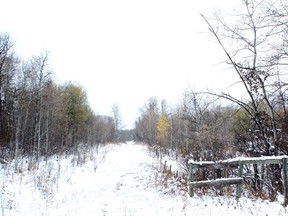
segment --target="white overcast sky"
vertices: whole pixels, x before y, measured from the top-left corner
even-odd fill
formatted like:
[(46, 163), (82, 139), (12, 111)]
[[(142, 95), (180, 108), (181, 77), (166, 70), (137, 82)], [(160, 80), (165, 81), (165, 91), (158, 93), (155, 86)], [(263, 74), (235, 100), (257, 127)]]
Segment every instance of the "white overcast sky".
[(188, 83), (195, 89), (224, 89), (232, 83), (232, 76), (230, 71), (225, 70), (217, 64), (221, 61), (222, 52), (211, 36), (202, 32), (207, 32), (207, 26), (200, 16), (200, 12), (210, 14), (214, 8), (227, 9), (232, 5), (236, 5), (239, 1), (223, 0), (202, 0), (198, 1), (186, 0), (30, 0), (0, 0), (0, 32), (6, 32), (10, 34), (15, 42), (15, 51), (25, 59), (46, 49), (50, 51), (50, 65), (54, 72), (58, 82), (74, 81), (86, 89), (90, 105), (97, 114), (112, 115), (111, 110), (114, 103), (118, 104), (126, 127), (130, 128), (139, 114), (139, 110), (151, 95), (160, 99), (166, 99), (169, 104), (174, 104), (181, 99), (183, 91), (188, 87)]

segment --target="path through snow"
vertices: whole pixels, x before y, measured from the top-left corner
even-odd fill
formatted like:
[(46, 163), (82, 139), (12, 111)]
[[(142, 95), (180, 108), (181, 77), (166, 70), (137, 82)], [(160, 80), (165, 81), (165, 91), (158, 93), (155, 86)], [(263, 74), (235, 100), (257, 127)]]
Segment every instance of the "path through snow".
[(159, 163), (151, 156), (147, 150), (147, 146), (128, 143), (129, 144), (111, 145), (105, 157), (105, 159), (98, 167), (95, 173), (91, 168), (89, 173), (87, 168), (77, 170), (70, 179), (71, 185), (66, 184), (61, 187), (59, 193), (61, 199), (63, 193), (71, 193), (73, 199), (69, 199), (69, 203), (62, 200), (58, 200), (66, 204), (58, 205), (55, 209), (55, 215), (60, 212), (67, 215), (139, 215), (178, 215), (175, 211), (179, 212), (183, 206), (171, 206), (171, 202), (170, 197), (164, 197), (157, 191), (155, 187), (157, 183), (155, 180), (157, 173), (155, 168)]

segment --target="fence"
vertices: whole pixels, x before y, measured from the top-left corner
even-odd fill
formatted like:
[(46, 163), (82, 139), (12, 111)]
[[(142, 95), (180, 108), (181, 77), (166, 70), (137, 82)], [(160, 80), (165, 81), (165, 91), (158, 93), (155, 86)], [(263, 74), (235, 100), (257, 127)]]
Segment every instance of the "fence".
[[(236, 199), (241, 197), (243, 181), (243, 164), (281, 164), (283, 168), (283, 175), (284, 197), (284, 206), (288, 205), (288, 183), (287, 162), (288, 158), (285, 154), (284, 156), (273, 156), (261, 157), (241, 158), (237, 158), (220, 161), (215, 162), (209, 161), (196, 162), (192, 160), (189, 161), (189, 180), (188, 178), (189, 184), (189, 193), (192, 198), (194, 194), (193, 188), (209, 186), (219, 186), (236, 184)], [(219, 178), (214, 180), (198, 181), (194, 181), (194, 177), (193, 170), (200, 168), (210, 168), (214, 169), (233, 168), (238, 168), (238, 177), (234, 178)]]

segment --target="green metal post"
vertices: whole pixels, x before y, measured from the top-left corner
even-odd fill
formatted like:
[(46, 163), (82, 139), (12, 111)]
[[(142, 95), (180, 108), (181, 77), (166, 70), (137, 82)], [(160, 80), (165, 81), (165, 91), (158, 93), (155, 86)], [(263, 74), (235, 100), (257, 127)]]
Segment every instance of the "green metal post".
[(283, 205), (286, 206), (287, 206), (288, 202), (288, 183), (287, 168), (287, 158), (283, 158), (282, 160), (283, 166), (283, 178), (284, 194), (284, 201)]
[(189, 193), (190, 197), (193, 197), (194, 196), (193, 187), (190, 183), (191, 182), (193, 182), (193, 164), (191, 163), (189, 163), (189, 169), (188, 176), (189, 174), (188, 179), (188, 183)]
[[(242, 187), (243, 183), (240, 184), (237, 184), (236, 187), (236, 199), (238, 200), (241, 196), (242, 191)], [(239, 160), (238, 169), (238, 177), (243, 179), (243, 165)], [(241, 181), (243, 182), (243, 180)]]

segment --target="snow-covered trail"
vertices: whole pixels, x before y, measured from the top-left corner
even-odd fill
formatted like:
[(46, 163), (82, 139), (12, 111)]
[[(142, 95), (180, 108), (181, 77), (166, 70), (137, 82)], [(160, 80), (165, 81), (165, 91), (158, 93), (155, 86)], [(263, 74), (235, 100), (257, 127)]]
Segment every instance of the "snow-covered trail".
[(53, 157), (47, 161), (40, 162), (37, 169), (28, 171), (27, 166), (23, 162), (22, 173), (16, 173), (12, 171), (13, 163), (5, 169), (0, 170), (0, 176), (3, 180), (0, 215), (7, 216), (23, 215), (64, 216), (78, 216), (82, 215), (97, 216), (173, 216), (189, 215), (198, 216), (216, 216), (229, 215), (238, 216), (242, 215), (265, 216), (281, 216), (288, 215), (287, 211), (279, 202), (253, 201), (243, 196), (237, 204), (234, 197), (222, 197), (196, 196), (191, 198), (186, 194), (176, 194), (168, 193), (160, 183), (159, 162), (149, 150), (147, 146), (131, 142), (124, 144), (113, 144), (100, 146), (98, 150), (93, 149), (86, 153), (86, 160), (80, 165), (76, 165), (80, 157), (72, 156), (64, 158)]
[[(157, 160), (149, 155), (147, 146), (130, 143), (126, 144), (111, 145), (106, 155), (104, 160), (98, 167), (95, 172), (91, 168), (91, 172), (87, 172), (87, 168), (81, 171), (81, 169), (74, 172), (70, 179), (70, 185), (63, 185), (59, 190), (60, 199), (56, 207), (51, 213), (52, 216), (61, 213), (61, 215), (114, 215), (174, 215), (173, 212), (178, 209), (171, 205), (171, 201), (168, 199), (165, 205), (165, 198), (156, 189), (157, 184), (156, 179), (157, 172), (155, 168), (158, 165)], [(72, 197), (67, 203), (63, 198), (62, 194), (68, 191)], [(58, 204), (63, 202), (63, 206)]]

